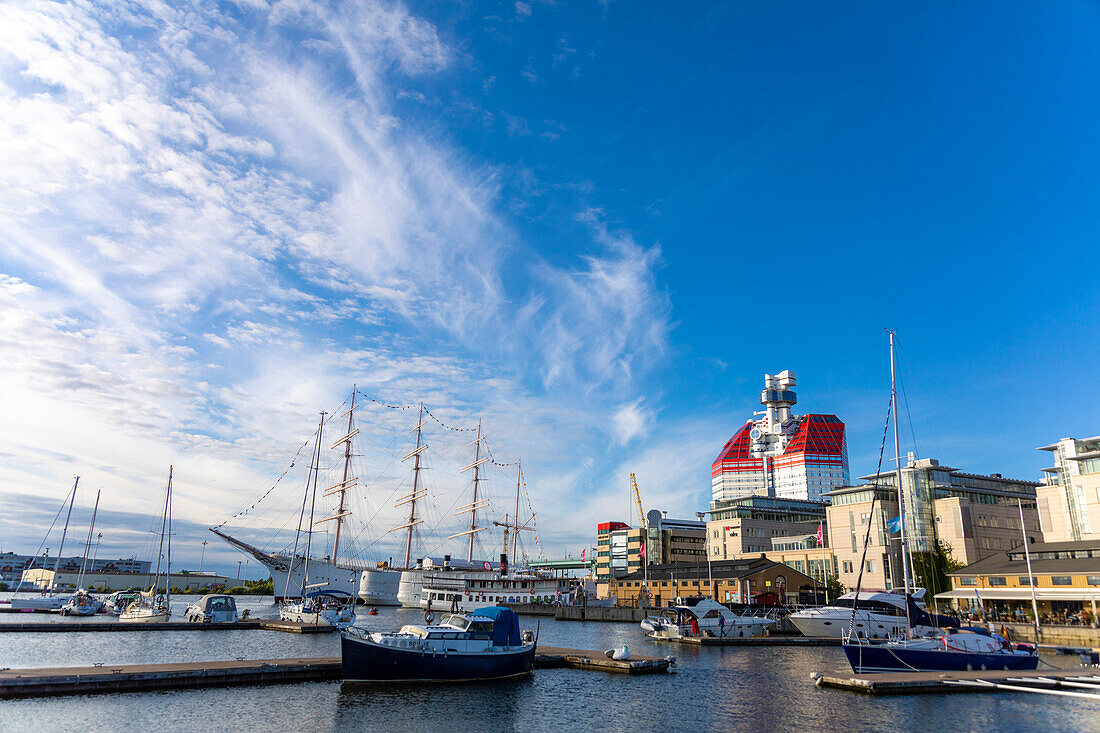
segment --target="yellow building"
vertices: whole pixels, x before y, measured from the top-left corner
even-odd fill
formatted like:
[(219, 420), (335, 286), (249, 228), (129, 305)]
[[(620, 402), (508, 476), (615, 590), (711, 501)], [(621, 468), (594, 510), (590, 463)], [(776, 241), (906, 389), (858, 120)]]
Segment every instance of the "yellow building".
[(640, 598), (648, 591), (649, 607), (665, 607), (675, 605), (678, 598), (697, 596), (714, 597), (721, 602), (774, 604), (796, 602), (801, 591), (812, 591), (814, 583), (813, 579), (787, 566), (764, 557), (759, 557), (709, 563), (655, 565), (648, 567), (645, 574), (639, 571), (611, 580), (611, 592), (618, 600), (619, 606), (638, 607)]
[[(1033, 543), (1028, 545), (1031, 563), (1031, 577), (1034, 581), (1034, 593), (1041, 614), (1063, 615), (1084, 612), (1095, 622), (1100, 591), (1100, 539), (1079, 542)], [(953, 587), (951, 591), (938, 594), (937, 599), (951, 601), (956, 607), (966, 610), (995, 610), (999, 613), (1011, 613), (1018, 609), (1031, 615), (1032, 588), (1029, 584), (1028, 564), (1024, 546), (1020, 545), (1006, 553), (999, 553), (949, 574)]]

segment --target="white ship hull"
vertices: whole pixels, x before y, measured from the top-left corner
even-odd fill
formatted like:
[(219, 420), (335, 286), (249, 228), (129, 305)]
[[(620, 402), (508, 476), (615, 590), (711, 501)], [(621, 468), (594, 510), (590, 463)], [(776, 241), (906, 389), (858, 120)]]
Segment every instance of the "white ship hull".
[(414, 570), (402, 570), (399, 582), (398, 599), (401, 607), (410, 608), (421, 608), (422, 589), (425, 575), (430, 571)]
[(395, 569), (379, 569), (363, 570), (360, 577), (358, 597), (368, 606), (398, 606), (402, 605), (399, 599), (400, 584), (403, 572)]
[[(358, 586), (362, 568), (349, 566), (335, 565), (328, 561), (311, 559), (308, 565), (308, 592), (316, 590), (337, 591), (344, 591), (354, 596)], [(285, 598), (299, 598), (304, 583), (305, 565), (299, 557), (288, 577), (286, 569), (289, 564), (288, 556), (273, 555), (271, 562), (262, 562), (271, 572), (275, 601), (279, 602)]]

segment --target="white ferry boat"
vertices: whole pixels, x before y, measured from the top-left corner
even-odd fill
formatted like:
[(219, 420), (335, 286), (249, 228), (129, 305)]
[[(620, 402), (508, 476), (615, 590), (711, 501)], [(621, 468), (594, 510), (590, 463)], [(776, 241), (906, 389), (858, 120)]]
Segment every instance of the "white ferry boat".
[(568, 596), (571, 588), (569, 578), (554, 578), (531, 573), (517, 573), (502, 575), (454, 573), (425, 575), (420, 606), (426, 610), (468, 613), (475, 610), (507, 603), (554, 603)]

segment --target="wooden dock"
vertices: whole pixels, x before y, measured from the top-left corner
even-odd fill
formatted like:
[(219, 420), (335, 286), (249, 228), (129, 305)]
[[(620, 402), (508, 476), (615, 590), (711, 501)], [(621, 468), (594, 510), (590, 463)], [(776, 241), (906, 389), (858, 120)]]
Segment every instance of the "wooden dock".
[[(304, 658), (220, 661), (134, 665), (101, 664), (88, 667), (70, 667), (0, 670), (0, 699), (100, 693), (135, 692), (192, 688), (340, 680), (342, 675), (340, 657)], [(667, 671), (671, 660), (646, 657), (633, 657), (627, 661), (609, 659), (601, 652), (539, 646), (535, 659), (535, 669), (569, 668), (635, 675)]]
[(335, 628), (328, 625), (312, 624), (271, 619), (255, 619), (231, 623), (212, 623), (208, 624), (183, 622), (139, 623), (122, 623), (116, 620), (108, 622), (100, 621), (43, 623), (0, 623), (0, 633), (29, 632), (116, 632), (139, 631), (203, 631), (226, 630), (251, 630), (260, 629), (309, 634), (333, 632)]
[[(945, 693), (1005, 691), (1047, 693), (1096, 698), (1100, 683), (1100, 669), (1083, 667), (1075, 669), (1057, 669), (1036, 671), (911, 672), (864, 674), (854, 674), (839, 672), (813, 675), (818, 687), (826, 687), (873, 695), (941, 694)], [(1086, 688), (1093, 692), (1082, 692)]]
[(340, 658), (317, 658), (248, 660), (137, 665), (98, 665), (91, 667), (70, 667), (31, 669), (0, 669), (0, 699), (97, 693), (130, 692), (187, 688), (282, 683), (341, 679)]
[(607, 657), (603, 652), (540, 646), (536, 653), (535, 664), (536, 668), (547, 668), (562, 667), (633, 675), (666, 672), (673, 662), (668, 658), (657, 658), (631, 655), (630, 660), (614, 660)]

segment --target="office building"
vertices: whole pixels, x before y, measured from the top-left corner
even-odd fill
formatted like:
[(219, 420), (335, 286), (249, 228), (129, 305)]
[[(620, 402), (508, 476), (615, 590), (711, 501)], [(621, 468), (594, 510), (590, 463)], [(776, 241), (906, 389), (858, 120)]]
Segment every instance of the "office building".
[(762, 418), (748, 420), (730, 439), (712, 464), (712, 501), (721, 502), (749, 496), (759, 496), (824, 501), (831, 490), (849, 483), (847, 450), (844, 424), (835, 415), (813, 414), (798, 416), (790, 412), (797, 401), (795, 372), (784, 371), (776, 375), (765, 375), (765, 387), (761, 394), (761, 403), (765, 408)]
[(1065, 438), (1051, 445), (1039, 449), (1053, 453), (1054, 466), (1042, 469), (1046, 475), (1042, 484), (1036, 489), (1039, 510), (1045, 540), (1049, 542), (1075, 541), (1100, 539), (1100, 436), (1084, 439)]

